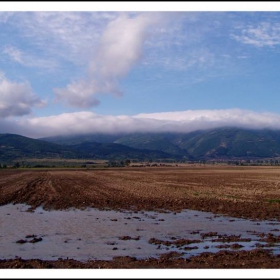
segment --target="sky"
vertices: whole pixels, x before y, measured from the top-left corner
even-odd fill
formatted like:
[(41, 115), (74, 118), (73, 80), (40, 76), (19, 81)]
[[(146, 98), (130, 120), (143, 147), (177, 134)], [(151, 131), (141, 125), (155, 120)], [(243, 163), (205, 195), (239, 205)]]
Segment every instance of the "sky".
[(183, 132), (227, 126), (260, 129), (265, 128), (280, 129), (280, 4), (273, 4), (272, 8), (266, 3), (262, 5), (250, 2), (245, 6), (237, 2), (234, 7), (229, 9), (204, 3), (194, 6), (190, 4), (167, 6), (158, 2), (152, 6), (143, 3), (139, 6), (102, 5), (86, 4), (72, 7), (70, 3), (49, 6), (44, 10), (42, 6), (32, 9), (25, 5), (21, 11), (13, 2), (0, 11), (0, 133), (14, 133), (35, 138), (59, 135), (98, 133), (135, 132)]

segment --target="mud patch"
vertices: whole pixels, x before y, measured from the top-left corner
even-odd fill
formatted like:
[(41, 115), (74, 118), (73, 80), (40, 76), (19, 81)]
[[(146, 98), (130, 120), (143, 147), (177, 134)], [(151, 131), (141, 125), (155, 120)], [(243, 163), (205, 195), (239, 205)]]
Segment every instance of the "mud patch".
[[(0, 249), (0, 259), (12, 259), (16, 257), (25, 259), (57, 260), (61, 258), (75, 259), (80, 261), (97, 260), (112, 260), (115, 256), (123, 257), (128, 256), (139, 259), (155, 258), (159, 259), (161, 255), (176, 251), (184, 259), (199, 255), (206, 251), (210, 253), (217, 253), (222, 250), (247, 251), (257, 248), (269, 248), (275, 255), (280, 253), (279, 244), (280, 236), (271, 233), (271, 230), (280, 229), (278, 225), (271, 225), (272, 221), (259, 221), (259, 226), (253, 221), (242, 219), (235, 219), (234, 223), (230, 222), (231, 217), (190, 210), (185, 210), (175, 215), (171, 212), (163, 211), (162, 213), (147, 211), (136, 212), (132, 211), (103, 211), (91, 208), (83, 210), (72, 209), (67, 211), (46, 211), (39, 207), (32, 212), (26, 212), (29, 206), (19, 204), (15, 205), (0, 206), (1, 224)], [(156, 225), (154, 223), (155, 219), (163, 221)]]

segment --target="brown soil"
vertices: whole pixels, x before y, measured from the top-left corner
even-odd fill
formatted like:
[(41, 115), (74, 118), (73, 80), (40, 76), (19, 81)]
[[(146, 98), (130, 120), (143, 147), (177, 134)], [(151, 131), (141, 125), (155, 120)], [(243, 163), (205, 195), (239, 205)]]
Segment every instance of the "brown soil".
[(173, 252), (163, 255), (158, 259), (153, 258), (140, 260), (130, 257), (116, 257), (111, 261), (92, 261), (82, 262), (71, 259), (60, 259), (56, 261), (43, 261), (38, 259), (28, 260), (19, 259), (7, 260), (0, 260), (0, 268), (47, 268), (90, 268), (117, 269), (128, 268), (132, 269), (137, 268), (157, 268), (161, 269), (166, 268), (181, 268), (179, 269), (188, 268), (238, 268), (280, 268), (280, 255), (274, 256), (266, 250), (258, 249), (251, 251), (221, 251), (215, 254), (211, 253), (203, 253), (199, 256), (192, 257), (188, 259), (181, 258), (179, 253)]
[(177, 241), (175, 237), (175, 241), (165, 241), (154, 238), (151, 238), (149, 241), (149, 243), (157, 245), (161, 245), (160, 244), (167, 246), (176, 245), (174, 246), (179, 247), (184, 245), (188, 245), (194, 243), (199, 243), (202, 241), (200, 240), (196, 240), (182, 239), (178, 239)]
[(42, 206), (46, 209), (66, 209), (70, 207), (79, 208), (92, 207), (102, 209), (164, 210), (178, 211), (185, 209), (208, 211), (219, 214), (227, 214), (231, 216), (255, 219), (275, 219), (280, 220), (280, 168), (276, 167), (192, 167), (130, 168), (99, 170), (44, 170), (39, 171), (21, 170), (5, 170), (0, 172), (0, 205), (11, 203), (25, 203), (35, 207)]
[[(253, 219), (274, 219), (280, 221), (280, 167), (245, 167), (185, 166), (187, 167), (137, 168), (131, 168), (96, 170), (0, 170), (0, 205), (12, 203), (25, 203), (30, 205), (34, 208), (41, 206), (48, 210), (54, 209), (66, 209), (71, 207), (83, 209), (89, 207), (120, 210), (125, 209), (135, 210), (178, 211), (185, 209), (189, 209), (213, 212), (213, 213)], [(10, 260), (0, 260), (0, 268), (280, 268), (280, 255), (272, 255), (269, 251), (261, 249), (250, 251), (235, 251), (233, 246), (231, 251), (221, 251), (215, 254), (211, 253), (206, 253), (187, 259), (173, 252), (163, 255), (158, 259), (151, 259), (139, 260), (129, 257), (118, 257), (110, 261), (96, 261), (80, 262), (72, 259), (52, 261), (14, 259)], [(216, 236), (223, 241), (245, 241), (236, 236), (219, 236), (215, 231), (201, 237)], [(264, 236), (266, 242), (279, 242), (279, 236), (271, 234)], [(170, 242), (176, 245), (179, 241), (185, 245), (193, 243), (183, 239)], [(124, 236), (119, 238), (127, 240), (136, 238)], [(155, 239), (151, 241), (162, 243), (163, 241)]]

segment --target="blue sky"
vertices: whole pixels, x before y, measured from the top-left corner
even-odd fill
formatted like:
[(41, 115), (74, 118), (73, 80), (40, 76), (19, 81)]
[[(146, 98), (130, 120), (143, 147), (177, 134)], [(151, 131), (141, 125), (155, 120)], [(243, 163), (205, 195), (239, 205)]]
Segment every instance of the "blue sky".
[(188, 7), (170, 13), (157, 7), (124, 11), (98, 10), (69, 11), (62, 6), (60, 11), (13, 11), (9, 9), (0, 11), (0, 133), (16, 133), (34, 137), (38, 137), (65, 134), (104, 132), (169, 131), (187, 132), (192, 130), (233, 125), (243, 127), (280, 129), (280, 12), (276, 10), (270, 11), (237, 9), (216, 11), (203, 11)]

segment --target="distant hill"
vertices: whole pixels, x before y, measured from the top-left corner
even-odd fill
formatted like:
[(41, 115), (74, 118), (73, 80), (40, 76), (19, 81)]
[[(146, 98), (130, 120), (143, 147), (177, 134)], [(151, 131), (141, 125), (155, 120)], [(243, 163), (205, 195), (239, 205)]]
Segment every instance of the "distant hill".
[(175, 157), (167, 153), (160, 151), (156, 151), (141, 149), (137, 149), (114, 143), (107, 143), (85, 142), (73, 145), (61, 145), (54, 143), (13, 134), (0, 134), (0, 163), (7, 163), (15, 160), (19, 160), (31, 158), (44, 159), (42, 158), (65, 159), (104, 159), (117, 160), (134, 159), (141, 160), (164, 159), (180, 159), (180, 156)]
[(209, 159), (242, 159), (265, 158), (272, 158), (280, 156), (280, 131), (267, 129), (257, 130), (234, 128), (217, 128), (219, 129), (203, 130), (186, 133), (140, 133), (111, 135), (101, 134), (95, 134), (70, 136), (46, 138), (44, 140), (56, 143), (72, 145), (73, 143), (80, 144), (86, 141), (96, 141), (104, 143), (118, 143), (132, 148), (159, 151), (169, 154), (176, 158), (180, 157), (185, 160), (200, 159), (208, 160)]
[(39, 139), (42, 140), (62, 145), (75, 145), (80, 144), (85, 142), (89, 142), (108, 143), (112, 143), (120, 137), (123, 135), (121, 134), (113, 134), (115, 135), (107, 134), (90, 134), (86, 135), (81, 135), (61, 136), (56, 136), (43, 138)]
[[(43, 140), (58, 144), (75, 146), (80, 144), (96, 142), (106, 144), (122, 144), (120, 145), (136, 149), (144, 150), (148, 153), (148, 150), (152, 151), (156, 158), (161, 155), (161, 158), (185, 159), (188, 160), (194, 159), (193, 158), (186, 149), (182, 149), (170, 141), (169, 137), (173, 138), (175, 136), (172, 134), (160, 134), (137, 133), (133, 134), (93, 134), (85, 135), (63, 136), (57, 136), (53, 137), (43, 138), (41, 139)], [(163, 154), (160, 154), (158, 152), (163, 152)], [(118, 146), (114, 146), (117, 148)]]
[(78, 158), (79, 156), (75, 151), (67, 146), (63, 146), (41, 140), (38, 140), (18, 135), (12, 134), (0, 134), (0, 162), (9, 162), (16, 159), (29, 158)]
[(135, 159), (143, 161), (143, 160), (168, 159), (181, 159), (181, 156), (174, 156), (164, 152), (160, 151), (151, 150), (143, 149), (137, 149), (129, 147), (124, 145), (113, 143), (103, 143), (89, 142), (85, 142), (76, 145), (72, 145), (73, 149), (90, 158), (110, 159), (114, 160)]
[(175, 137), (172, 141), (173, 143), (182, 149), (186, 149), (193, 157), (206, 159), (217, 158), (221, 159), (240, 158), (271, 158), (280, 156), (280, 131), (266, 130), (251, 130), (232, 128), (222, 128), (205, 131), (200, 131), (193, 134), (188, 134)]
[(0, 134), (0, 163), (10, 162), (23, 159), (32, 158), (75, 159), (97, 159), (120, 160), (130, 159), (141, 160), (184, 160), (243, 159), (275, 158), (280, 157), (280, 130), (254, 130), (234, 128), (220, 128), (218, 129), (196, 131), (188, 133), (141, 133), (109, 135), (103, 134), (96, 134), (69, 136), (59, 136), (41, 139), (35, 139), (13, 134)]
[(191, 157), (187, 149), (182, 149), (177, 145), (173, 143), (172, 142), (172, 136), (169, 140), (170, 135), (158, 134), (134, 134), (130, 135), (126, 135), (116, 139), (114, 143), (117, 143), (125, 145), (131, 147), (139, 149), (157, 150), (165, 152), (175, 156), (180, 156), (184, 157), (189, 158)]

